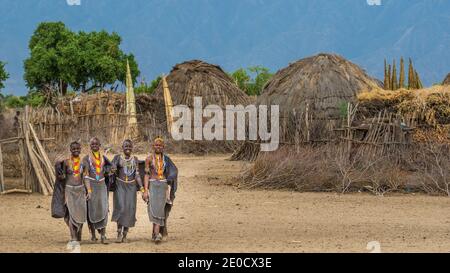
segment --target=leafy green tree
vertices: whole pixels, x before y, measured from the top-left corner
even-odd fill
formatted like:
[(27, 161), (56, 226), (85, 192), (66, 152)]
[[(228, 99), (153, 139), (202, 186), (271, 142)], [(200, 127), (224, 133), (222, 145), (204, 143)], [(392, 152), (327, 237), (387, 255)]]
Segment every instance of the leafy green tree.
[(242, 68), (239, 69), (234, 72), (229, 76), (234, 80), (236, 84), (241, 90), (246, 91), (248, 84), (249, 83), (251, 79), (246, 70)]
[(151, 82), (149, 86), (145, 81), (141, 82), (140, 86), (136, 87), (135, 89), (135, 93), (138, 94), (152, 94), (158, 86), (163, 77), (159, 76)]
[(67, 84), (62, 77), (62, 69), (58, 62), (62, 56), (61, 48), (67, 41), (71, 33), (62, 22), (45, 22), (40, 24), (34, 32), (29, 43), (30, 57), (24, 61), (24, 67), (25, 71), (24, 78), (27, 85), (30, 89), (41, 89), (45, 87), (57, 90), (62, 94), (64, 94), (67, 88)]
[(107, 85), (113, 85), (117, 80), (125, 84), (126, 76), (126, 64), (128, 59), (134, 84), (140, 73), (135, 57), (131, 54), (127, 55), (120, 49), (121, 37), (116, 33), (109, 34), (105, 31), (99, 32), (80, 32), (71, 36), (69, 42), (62, 48), (63, 54), (60, 63), (64, 70), (64, 77), (76, 91), (88, 92), (93, 89), (102, 89)]
[(251, 67), (250, 66), (249, 71), (256, 74), (256, 77), (255, 77), (253, 89), (251, 93), (253, 95), (260, 95), (266, 83), (270, 80), (273, 75), (269, 71), (269, 69), (261, 66), (254, 66), (256, 67)]
[(0, 90), (4, 88), (5, 86), (4, 87), (4, 82), (9, 78), (9, 74), (6, 71), (5, 67), (5, 63), (0, 61)]
[(6, 107), (11, 108), (21, 108), (25, 106), (26, 104), (26, 99), (23, 97), (16, 96), (12, 95), (8, 95), (4, 97), (4, 103)]
[(46, 101), (45, 102), (45, 97), (39, 92), (33, 91), (29, 93), (28, 94), (25, 99), (27, 105), (29, 105), (33, 107), (39, 107), (44, 105)]
[(0, 98), (2, 100), (2, 104), (6, 107), (11, 108), (21, 108), (27, 105), (29, 105), (33, 107), (37, 107), (41, 106), (45, 104), (45, 97), (41, 94), (38, 92), (34, 91), (29, 93), (25, 96), (6, 95), (6, 96), (1, 95)]
[(269, 72), (269, 69), (261, 66), (256, 66), (245, 69), (241, 68), (230, 74), (230, 77), (234, 80), (238, 87), (249, 95), (260, 95), (261, 92), (265, 85), (270, 79), (274, 75)]
[(126, 62), (129, 61), (134, 83), (140, 73), (134, 55), (125, 53), (120, 49), (121, 37), (116, 33), (109, 33), (105, 31), (93, 32), (81, 32), (75, 33), (67, 29), (62, 22), (55, 23), (41, 23), (36, 30), (30, 40), (29, 46), (30, 50), (30, 56), (24, 63), (25, 73), (24, 77), (28, 87), (32, 90), (45, 90), (48, 95), (47, 89), (58, 90), (60, 94), (65, 95), (70, 85), (75, 91), (87, 92), (97, 89), (103, 89), (108, 85), (112, 86), (118, 82), (124, 83), (126, 78)]

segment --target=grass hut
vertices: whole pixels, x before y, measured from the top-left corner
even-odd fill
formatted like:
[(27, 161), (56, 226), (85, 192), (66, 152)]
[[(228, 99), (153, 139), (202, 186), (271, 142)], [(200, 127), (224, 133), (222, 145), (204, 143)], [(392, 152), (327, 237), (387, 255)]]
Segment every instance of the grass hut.
[[(174, 105), (186, 105), (192, 109), (195, 97), (202, 97), (203, 108), (207, 105), (217, 105), (224, 109), (228, 105), (247, 105), (251, 102), (250, 97), (237, 86), (232, 79), (219, 66), (207, 63), (200, 60), (192, 60), (175, 65), (166, 78), (172, 99)], [(189, 144), (185, 141), (180, 141), (172, 143), (172, 146), (178, 146), (183, 147), (180, 152), (191, 152), (203, 154), (209, 152), (232, 152), (236, 146), (236, 142), (220, 141), (189, 141)], [(158, 117), (165, 117), (163, 81), (161, 81), (152, 97), (158, 101)]]
[[(356, 102), (358, 94), (364, 91), (381, 87), (381, 82), (369, 76), (362, 68), (338, 55), (322, 53), (314, 56), (299, 60), (278, 71), (266, 85), (257, 100), (257, 104), (268, 105), (279, 105), (280, 115), (280, 142), (288, 144), (297, 144), (301, 142), (322, 142), (331, 137), (325, 133), (331, 132), (330, 128), (336, 126), (346, 115), (347, 106), (348, 102)], [(238, 160), (254, 160), (259, 149), (247, 143), (236, 151), (232, 158)]]
[(365, 73), (363, 69), (340, 56), (333, 54), (320, 54), (318, 55), (306, 58), (293, 63), (277, 72), (264, 88), (261, 95), (258, 99), (258, 103), (263, 104), (276, 104), (280, 105), (280, 112), (285, 116), (294, 110), (299, 111), (305, 111), (307, 103), (311, 113), (324, 113), (328, 118), (335, 119), (340, 118), (342, 105), (348, 102), (352, 102), (356, 101), (356, 97), (360, 92), (380, 86), (379, 82)]
[[(239, 89), (232, 79), (218, 66), (214, 65), (198, 60), (193, 60), (178, 64), (174, 67), (166, 78), (174, 105), (182, 104), (191, 107), (193, 106), (193, 97), (200, 96), (203, 100), (203, 105), (213, 104), (218, 105), (224, 109), (226, 105), (239, 105), (237, 104), (247, 105), (250, 101), (246, 93)], [(163, 98), (163, 87), (161, 82), (155, 91), (155, 95), (160, 98)]]

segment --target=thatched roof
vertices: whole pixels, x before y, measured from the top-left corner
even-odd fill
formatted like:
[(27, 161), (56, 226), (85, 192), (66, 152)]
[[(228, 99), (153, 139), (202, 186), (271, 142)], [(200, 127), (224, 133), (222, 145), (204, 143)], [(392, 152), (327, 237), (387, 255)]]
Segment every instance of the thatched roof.
[(381, 85), (378, 81), (366, 74), (363, 69), (340, 56), (333, 54), (320, 54), (300, 60), (277, 72), (264, 88), (261, 95), (258, 99), (258, 104), (279, 104), (282, 115), (295, 109), (298, 113), (304, 110), (308, 101), (312, 113), (323, 113), (330, 118), (339, 118), (340, 114), (340, 109), (344, 103), (356, 100), (356, 95), (364, 90), (368, 90)]
[(448, 73), (442, 84), (443, 85), (450, 85), (450, 73)]
[[(237, 105), (239, 104), (246, 105), (251, 101), (246, 93), (239, 89), (237, 85), (233, 81), (219, 66), (210, 64), (199, 60), (194, 60), (175, 65), (167, 77), (167, 81), (174, 105), (181, 104), (191, 106), (193, 105), (193, 98), (196, 96), (202, 96), (203, 105), (211, 104), (220, 105), (223, 109), (227, 105)], [(163, 98), (163, 87), (161, 82), (155, 91), (155, 96)]]

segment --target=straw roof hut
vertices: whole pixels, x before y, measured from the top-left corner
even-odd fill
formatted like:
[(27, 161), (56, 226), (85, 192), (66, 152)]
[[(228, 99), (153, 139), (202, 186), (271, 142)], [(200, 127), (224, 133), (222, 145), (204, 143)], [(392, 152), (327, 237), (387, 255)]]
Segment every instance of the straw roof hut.
[(321, 53), (317, 55), (300, 60), (277, 72), (264, 88), (261, 95), (258, 99), (258, 104), (279, 104), (282, 117), (295, 109), (297, 112), (305, 110), (307, 103), (312, 113), (322, 113), (326, 115), (326, 118), (337, 119), (340, 117), (340, 109), (344, 103), (356, 101), (356, 95), (362, 91), (369, 90), (381, 86), (380, 82), (366, 74), (365, 71), (358, 66), (338, 55)]
[[(382, 86), (381, 82), (367, 75), (365, 71), (358, 66), (338, 55), (321, 53), (292, 63), (287, 67), (279, 70), (265, 86), (261, 95), (257, 99), (257, 105), (279, 105), (280, 117), (280, 143), (297, 144), (303, 142), (323, 142), (332, 137), (330, 128), (338, 126), (349, 102), (356, 103), (358, 94), (367, 90), (371, 90)], [(248, 142), (243, 145), (233, 154), (232, 159), (237, 160), (254, 160), (260, 151), (257, 145)]]
[[(193, 60), (178, 64), (174, 67), (166, 78), (174, 105), (182, 104), (191, 107), (193, 106), (193, 98), (197, 96), (202, 97), (203, 105), (214, 104), (219, 106), (224, 109), (226, 105), (246, 105), (250, 103), (250, 99), (245, 92), (239, 89), (230, 77), (222, 70), (220, 66), (214, 65), (198, 60)], [(161, 82), (155, 91), (155, 96), (163, 99), (163, 87)]]
[[(207, 105), (217, 105), (223, 109), (228, 105), (247, 105), (251, 103), (251, 98), (235, 84), (233, 80), (222, 70), (220, 66), (214, 65), (198, 60), (192, 60), (175, 65), (166, 78), (172, 100), (174, 105), (185, 105), (192, 108), (194, 103), (194, 97), (202, 97), (202, 104), (204, 108)], [(201, 154), (211, 152), (232, 152), (238, 145), (238, 141), (174, 141), (170, 146), (175, 147), (180, 146), (181, 152), (192, 152)], [(161, 81), (152, 96), (158, 102), (156, 117), (165, 117), (165, 111), (163, 82)], [(204, 118), (204, 123), (208, 120)]]

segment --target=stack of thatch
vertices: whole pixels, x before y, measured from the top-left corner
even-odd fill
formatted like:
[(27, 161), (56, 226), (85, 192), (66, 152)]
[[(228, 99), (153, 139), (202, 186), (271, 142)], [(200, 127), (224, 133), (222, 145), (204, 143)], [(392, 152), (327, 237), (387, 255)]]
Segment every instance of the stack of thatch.
[(398, 113), (408, 117), (414, 117), (419, 124), (430, 125), (434, 126), (439, 124), (441, 125), (450, 123), (450, 85), (436, 85), (429, 88), (414, 90), (407, 90), (403, 89), (394, 91), (376, 89), (358, 94), (358, 100), (360, 104), (360, 108), (361, 114), (368, 116), (372, 116), (383, 110), (387, 110), (394, 113)]

